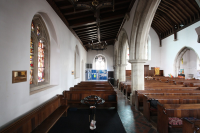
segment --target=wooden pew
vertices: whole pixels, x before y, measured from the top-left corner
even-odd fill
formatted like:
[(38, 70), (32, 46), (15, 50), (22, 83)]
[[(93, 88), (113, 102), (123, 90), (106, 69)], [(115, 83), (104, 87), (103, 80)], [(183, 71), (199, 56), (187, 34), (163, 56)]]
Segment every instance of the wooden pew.
[[(200, 118), (200, 104), (162, 104), (158, 103), (157, 108), (158, 108), (158, 112), (157, 127), (157, 131), (160, 133), (168, 133), (169, 124), (169, 117), (176, 117), (180, 118), (185, 117), (193, 117)], [(178, 125), (180, 126), (172, 126), (172, 128), (174, 127), (178, 127), (182, 128), (182, 125)]]
[(100, 91), (101, 90), (114, 91), (114, 88), (112, 87), (87, 87), (83, 86), (85, 87), (79, 86), (75, 87), (70, 87), (70, 91), (82, 91), (80, 90), (84, 91), (88, 91), (92, 90), (95, 91), (93, 90)]
[(131, 84), (127, 84), (125, 90), (126, 88), (126, 95), (125, 95), (127, 99), (130, 99), (131, 89)]
[(143, 98), (143, 114), (145, 118), (149, 121), (150, 121), (151, 112), (154, 116), (156, 114), (157, 116), (157, 109), (152, 108), (150, 105), (150, 100), (157, 100), (159, 103), (164, 104), (189, 104), (200, 103), (200, 95), (179, 95), (178, 97), (174, 95), (170, 95), (166, 96), (162, 95), (144, 95)]
[(183, 118), (183, 133), (200, 133), (200, 129), (199, 131), (200, 127), (200, 120), (190, 120)]
[(105, 103), (97, 106), (98, 107), (115, 107), (116, 110), (117, 108), (117, 95), (115, 91), (104, 91), (106, 90), (98, 91), (94, 91), (90, 90), (92, 91), (63, 91), (63, 96), (64, 94), (65, 101), (67, 105), (70, 105), (70, 107), (76, 107), (78, 108), (87, 107), (87, 105), (82, 104), (80, 101), (86, 97), (91, 95), (95, 95), (100, 97), (105, 100)]
[(117, 89), (119, 86), (119, 79), (117, 79)]
[(198, 87), (182, 87), (174, 86), (176, 87), (172, 86), (159, 86), (161, 87), (157, 86), (155, 87), (153, 86), (151, 87), (145, 88), (145, 90), (200, 90), (200, 88)]
[(200, 90), (191, 90), (193, 91), (189, 90), (136, 90), (135, 93), (135, 107), (138, 111), (139, 110), (139, 106), (142, 106), (143, 100), (143, 95), (200, 95)]
[(74, 85), (74, 87), (82, 87), (80, 86), (85, 87), (111, 87), (111, 85), (107, 85), (93, 84), (77, 84), (79, 85)]
[(35, 133), (39, 133), (37, 132), (43, 133), (47, 133), (60, 117), (68, 111), (66, 110), (70, 107), (68, 105), (64, 104), (63, 97), (62, 95), (57, 95), (43, 104), (36, 108), (28, 112), (19, 118), (18, 118), (13, 122), (6, 126), (1, 130), (0, 129), (0, 133), (31, 133), (29, 132)]

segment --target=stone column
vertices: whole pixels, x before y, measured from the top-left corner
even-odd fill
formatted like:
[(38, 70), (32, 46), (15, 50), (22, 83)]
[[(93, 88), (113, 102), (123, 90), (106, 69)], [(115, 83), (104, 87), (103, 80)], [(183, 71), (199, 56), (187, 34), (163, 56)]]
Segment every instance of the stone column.
[(135, 90), (144, 90), (144, 62), (145, 64), (146, 60), (129, 60), (129, 63), (131, 63), (131, 88), (132, 88), (130, 96), (130, 101), (131, 105), (135, 105)]
[(118, 65), (114, 65), (116, 66), (113, 66), (114, 72), (114, 79), (115, 77), (114, 85), (117, 86), (117, 79), (119, 79), (119, 75), (118, 77), (119, 73), (118, 75), (119, 72), (118, 67), (119, 69)]
[(118, 65), (119, 67), (119, 82), (124, 81), (126, 81), (126, 65), (128, 64), (120, 64)]

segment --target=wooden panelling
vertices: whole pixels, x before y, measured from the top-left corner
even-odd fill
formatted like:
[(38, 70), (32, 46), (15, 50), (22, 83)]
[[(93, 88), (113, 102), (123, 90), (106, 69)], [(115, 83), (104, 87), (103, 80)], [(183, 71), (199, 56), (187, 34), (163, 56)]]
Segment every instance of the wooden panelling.
[(126, 76), (131, 76), (131, 70), (126, 70)]

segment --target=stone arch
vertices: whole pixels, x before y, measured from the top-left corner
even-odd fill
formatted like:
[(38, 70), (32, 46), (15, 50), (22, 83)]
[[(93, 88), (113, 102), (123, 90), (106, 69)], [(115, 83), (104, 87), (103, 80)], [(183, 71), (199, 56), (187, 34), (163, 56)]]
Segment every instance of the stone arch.
[(131, 84), (132, 92), (130, 96), (131, 105), (133, 105), (135, 101), (135, 90), (144, 90), (144, 64), (146, 60), (144, 57), (145, 57), (144, 50), (144, 46), (147, 41), (152, 21), (159, 4), (161, 0), (138, 0), (134, 3), (136, 4), (136, 8), (135, 13), (133, 19), (131, 33), (130, 40), (130, 44), (129, 51), (130, 49), (129, 57), (129, 61), (131, 64), (132, 73), (131, 74)]
[(160, 2), (160, 0), (140, 0), (135, 3), (137, 4), (135, 13), (133, 19), (130, 42), (130, 60), (144, 60), (144, 53), (143, 55), (144, 50), (144, 46), (147, 41), (149, 32), (153, 18)]
[(174, 76), (177, 77), (178, 75), (178, 73), (180, 69), (180, 63), (183, 56), (188, 50), (193, 50), (196, 54), (198, 59), (199, 57), (197, 53), (193, 48), (186, 46), (182, 48), (181, 48), (177, 54), (175, 58), (173, 67), (174, 69)]
[(126, 79), (126, 70), (125, 72), (126, 67), (127, 63), (126, 65), (126, 60), (127, 56), (126, 55), (127, 51), (127, 47), (129, 46), (128, 36), (126, 31), (123, 28), (119, 35), (119, 42), (118, 47), (117, 60), (116, 60), (118, 64), (119, 69), (117, 69), (117, 73), (120, 73), (116, 75), (119, 75), (119, 81), (125, 81)]

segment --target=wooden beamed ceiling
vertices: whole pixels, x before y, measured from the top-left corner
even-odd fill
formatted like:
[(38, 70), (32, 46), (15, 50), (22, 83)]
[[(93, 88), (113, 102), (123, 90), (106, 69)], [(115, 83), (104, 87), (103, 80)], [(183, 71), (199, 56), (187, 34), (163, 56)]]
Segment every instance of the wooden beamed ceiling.
[[(161, 1), (155, 14), (151, 27), (155, 30), (159, 37), (161, 43), (161, 40), (173, 34), (175, 39), (177, 37), (176, 33), (180, 30), (200, 20), (200, 9), (198, 5), (195, 0), (161, 0)], [(98, 42), (97, 28), (97, 24), (96, 19), (94, 16), (94, 12), (90, 10), (86, 9), (82, 9), (78, 8), (74, 9), (74, 6), (67, 0), (47, 0), (52, 7), (66, 25), (77, 38), (86, 49), (87, 51), (88, 47), (87, 46), (89, 42), (93, 41), (94, 42)], [(125, 15), (129, 13), (132, 7), (136, 0), (115, 0), (114, 13), (112, 6), (103, 8), (100, 10), (100, 31), (101, 41), (106, 41), (108, 45), (114, 45), (115, 40), (118, 36), (121, 29), (125, 21)], [(92, 2), (92, 0), (78, 0), (78, 2)], [(105, 0), (97, 0), (100, 2), (105, 1)], [(114, 1), (112, 0), (106, 0), (108, 1)]]
[(176, 33), (181, 30), (196, 22), (200, 20), (200, 9), (198, 5), (195, 0), (161, 0), (161, 1), (156, 12), (151, 26), (156, 32), (161, 40), (173, 34), (174, 34), (174, 39), (176, 40), (177, 38)]
[[(88, 49), (87, 44), (92, 41), (94, 42), (98, 42), (97, 28), (97, 24), (96, 19), (94, 16), (94, 12), (90, 10), (78, 8), (74, 9), (74, 7), (70, 2), (69, 0), (47, 0), (48, 2), (67, 26), (83, 45), (86, 49)], [(135, 1), (136, 0), (115, 0), (114, 3), (114, 13), (113, 10), (113, 6), (107, 7), (100, 9), (100, 40), (102, 41), (106, 41), (108, 45), (114, 45), (115, 41), (120, 30), (120, 28), (123, 22), (126, 13), (129, 13)], [(91, 2), (94, 0), (78, 0), (78, 2)], [(100, 3), (106, 0), (98, 0), (99, 2)], [(113, 2), (113, 0), (107, 0), (105, 1), (109, 1)]]

